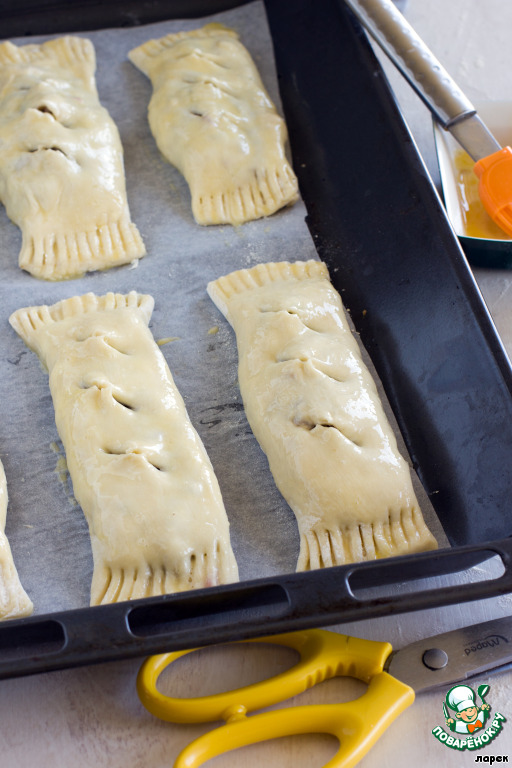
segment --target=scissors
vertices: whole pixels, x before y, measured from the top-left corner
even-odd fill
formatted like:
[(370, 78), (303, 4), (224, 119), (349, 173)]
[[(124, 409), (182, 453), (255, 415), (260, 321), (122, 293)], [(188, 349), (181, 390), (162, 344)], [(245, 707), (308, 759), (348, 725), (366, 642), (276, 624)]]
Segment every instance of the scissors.
[[(430, 637), (394, 651), (389, 643), (361, 639), (325, 630), (314, 629), (239, 641), (243, 643), (269, 643), (287, 647), (298, 652), (300, 660), (287, 671), (257, 683), (223, 693), (193, 698), (176, 698), (164, 695), (157, 688), (158, 678), (171, 663), (197, 649), (166, 653), (150, 657), (141, 666), (137, 680), (137, 689), (141, 702), (154, 715), (163, 720), (176, 723), (199, 723), (225, 720), (224, 724), (193, 741), (177, 757), (173, 768), (196, 768), (210, 759), (240, 747), (275, 738), (300, 734), (329, 734), (337, 737), (340, 747), (323, 768), (353, 768), (391, 724), (415, 700), (415, 693), (462, 681), (487, 671), (502, 671), (512, 666), (512, 617), (496, 620)], [(252, 712), (281, 702), (333, 677), (354, 677), (368, 684), (366, 692), (359, 698), (350, 702), (297, 706), (248, 716)], [(488, 686), (480, 686), (479, 691), (488, 690)]]

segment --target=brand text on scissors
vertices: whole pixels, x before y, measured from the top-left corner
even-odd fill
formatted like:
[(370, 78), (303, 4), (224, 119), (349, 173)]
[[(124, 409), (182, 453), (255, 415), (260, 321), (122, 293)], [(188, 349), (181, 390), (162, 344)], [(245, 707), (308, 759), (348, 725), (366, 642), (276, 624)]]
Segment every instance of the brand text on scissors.
[[(495, 713), (488, 727), (484, 729), (484, 725), (490, 718), (490, 705), (483, 699), (490, 689), (488, 685), (478, 686), (477, 694), (467, 685), (457, 685), (449, 690), (443, 703), (443, 709), (446, 725), (452, 733), (448, 733), (443, 727), (437, 726), (432, 730), (432, 734), (444, 745), (455, 750), (474, 750), (482, 748), (491, 743), (502, 730), (505, 717), (499, 712)], [(478, 697), (480, 703), (476, 702)], [(453, 711), (453, 716), (449, 711)]]

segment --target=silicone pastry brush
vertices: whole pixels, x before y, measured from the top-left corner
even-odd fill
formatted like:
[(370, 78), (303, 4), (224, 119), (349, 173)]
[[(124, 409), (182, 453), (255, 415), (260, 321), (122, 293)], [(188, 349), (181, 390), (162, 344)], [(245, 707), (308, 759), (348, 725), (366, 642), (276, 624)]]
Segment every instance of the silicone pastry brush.
[(398, 10), (391, 0), (344, 0), (362, 24), (380, 46), (428, 107), (442, 127), (450, 132), (461, 146), (475, 162), (474, 171), (479, 179), (479, 194), (484, 207), (490, 216), (503, 231), (512, 237), (512, 148), (502, 147), (479, 117), (474, 106)]

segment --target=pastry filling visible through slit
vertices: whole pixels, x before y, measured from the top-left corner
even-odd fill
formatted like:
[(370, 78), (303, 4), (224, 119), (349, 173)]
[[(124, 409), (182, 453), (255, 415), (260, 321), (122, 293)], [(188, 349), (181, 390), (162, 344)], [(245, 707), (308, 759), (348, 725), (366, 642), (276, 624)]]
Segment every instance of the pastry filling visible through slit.
[(252, 59), (234, 31), (217, 24), (210, 24), (199, 29), (170, 35), (157, 40), (151, 40), (131, 51), (128, 58), (152, 80), (153, 88), (148, 114), (150, 126), (160, 151), (184, 176), (190, 187), (193, 215), (198, 223), (204, 225), (228, 223), (236, 225), (271, 214), (297, 200), (298, 188), (296, 177), (285, 155), (287, 133), (284, 121), (278, 114), (265, 89)]
[(396, 439), (381, 404), (377, 389), (345, 317), (341, 299), (330, 282), (326, 266), (321, 261), (268, 263), (232, 273), (209, 284), (208, 293), (235, 330), (239, 356), (239, 383), (248, 421), (268, 459), (276, 484), (296, 515), (300, 536), (298, 571), (431, 549), (438, 545), (425, 523), (413, 489), (409, 467), (398, 451)]
[(126, 193), (122, 146), (116, 126), (99, 101), (95, 81), (95, 55), (92, 43), (85, 38), (63, 37), (38, 45), (17, 46), (9, 42), (0, 43), (0, 197), (11, 220), (22, 230), (22, 243), (19, 259), (20, 267), (41, 278), (55, 280), (77, 277), (88, 271), (102, 269), (128, 263), (145, 255), (145, 249), (136, 226), (131, 222)]
[(191, 423), (163, 356), (148, 327), (153, 305), (153, 298), (132, 292), (126, 295), (114, 294), (77, 296), (54, 305), (21, 309), (10, 317), (11, 324), (48, 369), (57, 426), (64, 448), (75, 495), (89, 522), (94, 564), (90, 603), (95, 604), (157, 595), (236, 581), (239, 573), (229, 539), (229, 526), (216, 477), (201, 440)]

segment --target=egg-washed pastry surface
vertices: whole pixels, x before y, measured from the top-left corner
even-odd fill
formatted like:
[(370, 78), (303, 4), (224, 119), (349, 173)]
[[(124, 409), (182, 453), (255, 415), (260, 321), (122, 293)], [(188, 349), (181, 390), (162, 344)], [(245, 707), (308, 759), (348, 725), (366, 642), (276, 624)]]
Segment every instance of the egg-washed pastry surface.
[(148, 327), (153, 307), (153, 297), (132, 292), (125, 295), (110, 293), (99, 297), (90, 293), (46, 306), (24, 308), (14, 312), (9, 321), (28, 346), (35, 351), (48, 370), (57, 427), (64, 448), (75, 495), (89, 523), (94, 565), (91, 592), (91, 605), (158, 595), (236, 581), (239, 575), (229, 536), (229, 525), (215, 474), (200, 438), (189, 419), (184, 404), (162, 354)]
[(239, 357), (239, 384), (248, 421), (269, 462), (274, 481), (297, 517), (300, 536), (300, 551), (296, 570), (304, 570), (433, 549), (438, 545), (426, 525), (414, 492), (408, 465), (398, 451), (396, 439), (385, 414), (373, 380), (346, 319), (340, 296), (331, 284), (325, 263), (315, 261), (263, 264), (228, 274), (208, 284), (208, 293), (235, 330)]
[(23, 588), (20, 581), (14, 562), (11, 549), (5, 531), (8, 497), (6, 478), (3, 466), (0, 461), (0, 620), (25, 617), (33, 613), (33, 604)]
[(0, 44), (0, 197), (11, 220), (22, 230), (22, 243), (19, 259), (20, 267), (38, 277), (50, 280), (58, 280), (77, 277), (88, 271), (103, 269), (128, 263), (145, 255), (145, 248), (138, 230), (131, 219), (126, 195), (123, 152), (117, 128), (107, 111), (99, 102), (95, 80), (95, 52), (91, 40), (75, 37), (61, 37), (45, 43), (17, 46), (8, 41)]
[(281, 208), (296, 201), (298, 196), (297, 180), (285, 154), (286, 128), (264, 87), (250, 54), (239, 41), (236, 32), (218, 24), (209, 24), (199, 29), (172, 34), (145, 43), (129, 52), (129, 59), (151, 79), (153, 87), (148, 113), (150, 127), (160, 151), (184, 176), (190, 188), (193, 214), (197, 223), (204, 225), (229, 223), (235, 225), (272, 214)]

